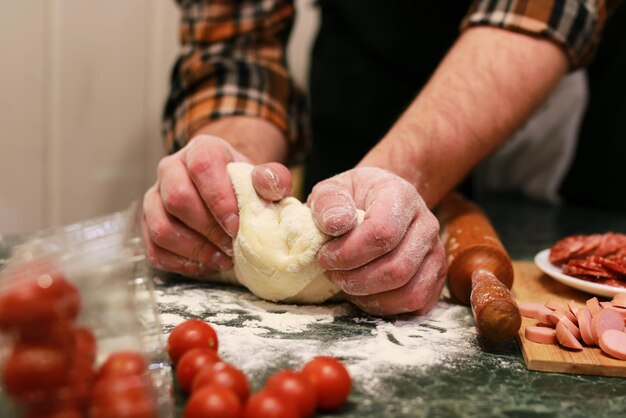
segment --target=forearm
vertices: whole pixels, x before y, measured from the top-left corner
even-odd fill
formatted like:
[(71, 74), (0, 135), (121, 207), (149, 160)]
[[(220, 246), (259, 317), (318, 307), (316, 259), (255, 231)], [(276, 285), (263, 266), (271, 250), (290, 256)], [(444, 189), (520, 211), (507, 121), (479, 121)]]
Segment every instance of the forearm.
[(215, 121), (205, 125), (193, 133), (194, 135), (205, 134), (221, 137), (231, 144), (237, 150), (248, 157), (252, 162), (256, 164), (268, 162), (284, 162), (287, 156), (288, 148), (287, 140), (281, 131), (273, 124), (263, 119), (254, 117), (242, 116), (232, 116)]
[(384, 138), (364, 158), (358, 166), (376, 166), (392, 171), (414, 184), (430, 207), (435, 206), (444, 195), (458, 184), (477, 163), (492, 152), (533, 114), (567, 70), (568, 63), (565, 53), (552, 42), (495, 28), (477, 27), (465, 31), (449, 52), (425, 87)]

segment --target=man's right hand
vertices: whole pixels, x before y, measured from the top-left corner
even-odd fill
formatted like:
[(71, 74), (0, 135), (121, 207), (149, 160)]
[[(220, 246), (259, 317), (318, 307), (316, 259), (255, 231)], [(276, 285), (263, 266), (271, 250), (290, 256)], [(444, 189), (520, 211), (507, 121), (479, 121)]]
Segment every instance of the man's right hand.
[[(232, 269), (233, 240), (237, 234), (239, 223), (237, 200), (226, 169), (228, 163), (238, 161), (251, 161), (220, 137), (201, 135), (194, 138), (180, 151), (162, 159), (158, 167), (157, 181), (145, 194), (143, 204), (142, 231), (149, 260), (154, 267), (194, 277), (205, 277), (219, 271)], [(258, 193), (265, 199), (278, 200), (289, 194), (291, 187), (291, 175), (286, 167), (276, 162), (256, 166), (253, 172), (253, 182)]]

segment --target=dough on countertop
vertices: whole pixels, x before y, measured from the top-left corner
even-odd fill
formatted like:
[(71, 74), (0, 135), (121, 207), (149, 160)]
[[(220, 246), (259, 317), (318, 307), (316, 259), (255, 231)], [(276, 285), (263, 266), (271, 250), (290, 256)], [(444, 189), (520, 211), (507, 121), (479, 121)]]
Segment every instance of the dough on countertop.
[(260, 198), (253, 187), (251, 175), (254, 166), (246, 163), (230, 163), (227, 168), (238, 199), (240, 222), (238, 234), (234, 244), (234, 277), (230, 274), (221, 274), (220, 280), (232, 283), (237, 282), (246, 287), (254, 294), (264, 299), (292, 303), (314, 304), (324, 302), (338, 293), (340, 289), (325, 278), (324, 271), (316, 261), (316, 255), (320, 247), (331, 238), (320, 231), (315, 224), (310, 209), (294, 197), (287, 197), (278, 202), (270, 202)]

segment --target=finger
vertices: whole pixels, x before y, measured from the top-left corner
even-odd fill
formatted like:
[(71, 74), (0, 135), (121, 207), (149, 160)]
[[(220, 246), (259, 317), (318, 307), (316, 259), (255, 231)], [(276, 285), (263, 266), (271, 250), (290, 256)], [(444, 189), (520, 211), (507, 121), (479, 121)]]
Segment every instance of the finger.
[(437, 283), (435, 288), (431, 295), (430, 300), (428, 300), (424, 306), (412, 312), (417, 315), (424, 315), (430, 312), (437, 304), (439, 300), (442, 291), (445, 284), (445, 280), (446, 276), (445, 272), (442, 272)]
[(399, 288), (403, 286), (415, 275), (427, 253), (432, 249), (433, 243), (438, 244), (438, 227), (415, 220), (400, 243), (395, 249), (383, 256), (359, 268), (345, 271), (341, 270), (327, 272), (327, 277), (341, 288), (347, 294), (358, 296), (375, 294)]
[(364, 220), (353, 230), (344, 236), (326, 243), (320, 250), (318, 254), (318, 261), (321, 267), (327, 270), (351, 270), (362, 266), (391, 251), (399, 244), (416, 214), (421, 207), (420, 213), (425, 213), (424, 218), (419, 217), (418, 222), (437, 222), (425, 206), (414, 187), (405, 181), (398, 181), (397, 177), (388, 175), (375, 182), (369, 184), (362, 197), (357, 197), (358, 203), (362, 204), (366, 212)]
[(189, 260), (197, 262), (214, 270), (222, 271), (231, 269), (233, 264), (232, 259), (203, 237), (187, 227), (168, 214), (160, 203), (161, 199), (157, 188), (151, 188), (144, 197), (144, 214), (146, 234), (150, 242), (159, 248)]
[(345, 297), (366, 312), (375, 315), (392, 315), (413, 312), (422, 314), (427, 312), (435, 306), (444, 284), (446, 268), (443, 247), (439, 245), (427, 254), (419, 269), (407, 284), (398, 289), (367, 296), (355, 296), (347, 295)]
[(226, 170), (226, 164), (235, 161), (235, 157), (231, 152), (226, 142), (218, 138), (207, 136), (201, 136), (195, 138), (187, 147), (183, 161), (191, 179), (207, 207), (221, 227), (225, 230), (228, 235), (234, 238), (237, 233), (239, 225), (239, 219), (237, 201), (230, 179)]
[(288, 168), (281, 164), (277, 163), (269, 163), (255, 166), (252, 172), (252, 179), (254, 187), (258, 194), (264, 199), (272, 201), (277, 201), (291, 194), (292, 186), (292, 180), (291, 173)]
[(356, 207), (349, 184), (341, 176), (337, 176), (319, 183), (313, 188), (307, 203), (310, 206), (314, 220), (319, 229), (327, 235), (336, 236), (341, 236), (354, 228), (357, 223), (357, 214)]
[(145, 217), (142, 220), (142, 233), (145, 245), (147, 261), (152, 266), (159, 269), (185, 275), (191, 277), (201, 278), (206, 277), (216, 272), (216, 271), (198, 262), (187, 259), (170, 252), (159, 247), (152, 242), (149, 237)]
[[(170, 158), (166, 157), (159, 164), (159, 187), (157, 191), (164, 206), (168, 213), (193, 230), (205, 237), (212, 243), (228, 255), (233, 255), (232, 239), (217, 222), (206, 206), (188, 175), (187, 171), (180, 158)], [(154, 207), (158, 206), (155, 201)]]

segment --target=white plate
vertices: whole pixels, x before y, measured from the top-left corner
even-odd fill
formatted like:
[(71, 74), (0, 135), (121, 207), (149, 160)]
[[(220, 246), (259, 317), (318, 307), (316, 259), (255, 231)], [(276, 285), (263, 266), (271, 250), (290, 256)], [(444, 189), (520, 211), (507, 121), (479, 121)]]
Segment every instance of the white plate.
[(611, 297), (618, 293), (626, 293), (626, 288), (616, 287), (592, 282), (564, 274), (560, 268), (552, 264), (549, 260), (550, 249), (545, 249), (537, 254), (534, 259), (535, 263), (542, 271), (561, 283), (569, 286), (598, 296)]

